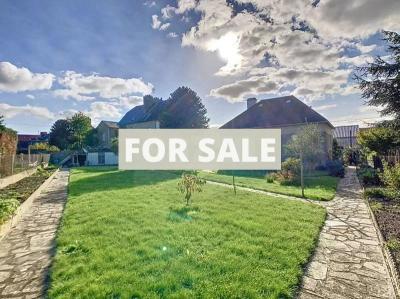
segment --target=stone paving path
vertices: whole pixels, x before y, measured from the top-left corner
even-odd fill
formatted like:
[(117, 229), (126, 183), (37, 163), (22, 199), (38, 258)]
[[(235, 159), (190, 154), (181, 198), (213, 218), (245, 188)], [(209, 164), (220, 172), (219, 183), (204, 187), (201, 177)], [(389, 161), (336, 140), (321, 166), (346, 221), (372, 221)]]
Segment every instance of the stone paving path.
[[(303, 278), (303, 284), (298, 295), (298, 299), (318, 299), (322, 298), (333, 299), (342, 299), (395, 298), (394, 290), (378, 239), (377, 233), (365, 202), (362, 196), (362, 190), (357, 178), (355, 168), (348, 167), (345, 178), (340, 181), (335, 198), (328, 202), (304, 199), (242, 187), (236, 189), (292, 200), (299, 200), (305, 202), (322, 205), (327, 209), (328, 216), (324, 226), (314, 255)], [(233, 188), (232, 185), (207, 181), (207, 183)]]
[(328, 214), (327, 220), (323, 228), (315, 253), (303, 279), (303, 285), (299, 294), (299, 299), (333, 298), (342, 299), (360, 298), (364, 299), (371, 298), (395, 298), (393, 287), (380, 245), (376, 230), (371, 219), (368, 208), (362, 197), (362, 191), (356, 175), (355, 168), (347, 168), (346, 177), (341, 180), (334, 200), (325, 204)]
[(32, 204), (32, 208), (24, 215), (17, 224), (0, 242), (0, 298), (19, 298), (24, 299), (37, 298), (41, 298), (45, 290), (48, 268), (50, 265), (54, 247), (54, 240), (57, 228), (62, 215), (67, 196), (67, 188), (69, 173), (67, 170), (60, 170), (53, 178), (47, 187), (42, 191), (40, 195)]

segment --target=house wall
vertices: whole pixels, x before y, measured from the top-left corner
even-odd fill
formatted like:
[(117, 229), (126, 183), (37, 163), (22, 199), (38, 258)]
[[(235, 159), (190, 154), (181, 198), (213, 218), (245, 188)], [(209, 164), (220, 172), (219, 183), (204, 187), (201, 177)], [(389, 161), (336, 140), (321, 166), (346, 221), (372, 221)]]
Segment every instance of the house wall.
[(109, 165), (117, 165), (118, 163), (118, 157), (115, 153), (111, 152), (103, 152), (104, 154), (104, 164), (99, 164), (99, 154), (103, 154), (99, 152), (91, 152), (87, 154), (87, 158), (86, 162), (88, 166), (92, 166)]
[(155, 120), (157, 121), (153, 121), (141, 122), (127, 125), (126, 128), (134, 128), (141, 129), (152, 128), (159, 129), (160, 127), (159, 121)]
[(118, 129), (116, 128), (111, 128), (104, 124), (105, 123), (100, 123), (98, 127), (97, 128), (97, 132), (99, 140), (100, 145), (107, 148), (111, 147), (111, 145), (112, 139), (118, 137)]
[[(323, 139), (323, 154), (321, 158), (321, 164), (332, 158), (332, 153), (333, 130), (328, 124), (327, 124), (325, 123), (316, 124), (319, 128)], [(295, 125), (293, 126), (281, 127), (282, 145), (282, 150), (286, 146), (291, 139), (293, 135), (299, 134), (299, 131), (306, 125)]]

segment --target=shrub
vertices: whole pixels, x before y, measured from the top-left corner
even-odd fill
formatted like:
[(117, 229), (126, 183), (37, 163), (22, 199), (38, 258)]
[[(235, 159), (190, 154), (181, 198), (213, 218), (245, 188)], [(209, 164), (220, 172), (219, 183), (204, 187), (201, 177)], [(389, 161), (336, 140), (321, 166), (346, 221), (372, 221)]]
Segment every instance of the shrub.
[(396, 190), (389, 189), (387, 188), (378, 187), (376, 188), (369, 188), (365, 189), (364, 194), (365, 197), (370, 199), (374, 199), (393, 200), (400, 200), (400, 191)]
[(383, 172), (381, 172), (380, 177), (383, 182), (387, 187), (392, 189), (395, 190), (400, 190), (400, 163), (398, 163), (393, 166), (389, 166), (387, 162), (384, 162)]
[(349, 165), (358, 165), (361, 161), (361, 154), (359, 150), (358, 149), (350, 148), (345, 148), (343, 151), (343, 160), (344, 164)]
[(300, 178), (300, 169), (301, 165), (300, 163), (300, 159), (292, 158), (288, 158), (282, 163), (281, 167), (281, 171), (279, 171), (276, 175), (276, 180), (282, 184), (289, 184), (298, 183), (298, 182)]
[(381, 183), (378, 171), (370, 167), (363, 167), (358, 170), (358, 176), (363, 186), (376, 186), (381, 184)]
[(394, 238), (392, 238), (388, 240), (386, 244), (389, 249), (393, 251), (400, 251), (400, 241)]
[(270, 173), (266, 175), (266, 179), (267, 183), (273, 183), (276, 179), (276, 175), (278, 175), (274, 172), (272, 173)]
[(334, 161), (329, 161), (326, 163), (326, 167), (330, 176), (341, 177), (343, 178), (345, 174), (345, 170), (342, 162), (338, 160), (332, 160)]
[(203, 186), (206, 182), (205, 180), (199, 177), (197, 172), (192, 172), (188, 173), (183, 173), (181, 177), (181, 180), (178, 184), (178, 190), (183, 194), (185, 194), (186, 205), (189, 205), (192, 194), (196, 192), (201, 192)]
[(328, 168), (324, 165), (320, 164), (321, 165), (317, 165), (315, 168), (316, 171), (326, 171), (327, 169)]
[(19, 201), (13, 198), (9, 199), (4, 199), (0, 198), (0, 224), (1, 224), (9, 218), (15, 211), (18, 207), (19, 205)]

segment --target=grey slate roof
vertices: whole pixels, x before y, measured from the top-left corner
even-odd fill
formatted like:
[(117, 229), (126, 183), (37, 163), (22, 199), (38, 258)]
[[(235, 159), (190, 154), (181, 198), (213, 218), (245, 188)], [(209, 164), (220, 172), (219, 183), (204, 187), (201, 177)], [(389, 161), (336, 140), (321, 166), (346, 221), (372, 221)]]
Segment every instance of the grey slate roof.
[(158, 101), (149, 111), (145, 112), (144, 105), (140, 105), (136, 106), (126, 113), (123, 117), (118, 123), (119, 127), (123, 127), (127, 125), (137, 123), (155, 120), (159, 120), (158, 119), (163, 108), (166, 102), (167, 101)]
[(275, 128), (308, 123), (326, 123), (333, 128), (332, 124), (325, 118), (317, 112), (294, 96), (286, 96), (277, 98), (261, 100), (242, 113), (237, 116), (222, 126), (221, 128)]
[(333, 133), (333, 137), (336, 138), (344, 138), (355, 137), (359, 131), (359, 126), (357, 125), (351, 125), (347, 126), (341, 126), (335, 127), (335, 129)]
[(118, 123), (113, 121), (100, 121), (103, 123), (107, 126), (111, 128), (119, 128)]

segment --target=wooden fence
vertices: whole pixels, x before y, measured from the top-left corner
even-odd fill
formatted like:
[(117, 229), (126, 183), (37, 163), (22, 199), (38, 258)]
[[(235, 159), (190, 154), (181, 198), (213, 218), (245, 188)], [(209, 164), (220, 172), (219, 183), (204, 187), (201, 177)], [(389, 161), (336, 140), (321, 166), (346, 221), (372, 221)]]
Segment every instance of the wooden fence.
[(381, 159), (384, 160), (390, 164), (395, 164), (400, 163), (400, 148), (396, 149), (394, 149), (389, 151), (387, 155), (381, 156)]
[(9, 176), (28, 169), (35, 167), (41, 163), (48, 163), (50, 158), (50, 154), (15, 154), (11, 155), (7, 154), (0, 154), (0, 177), (4, 177)]

